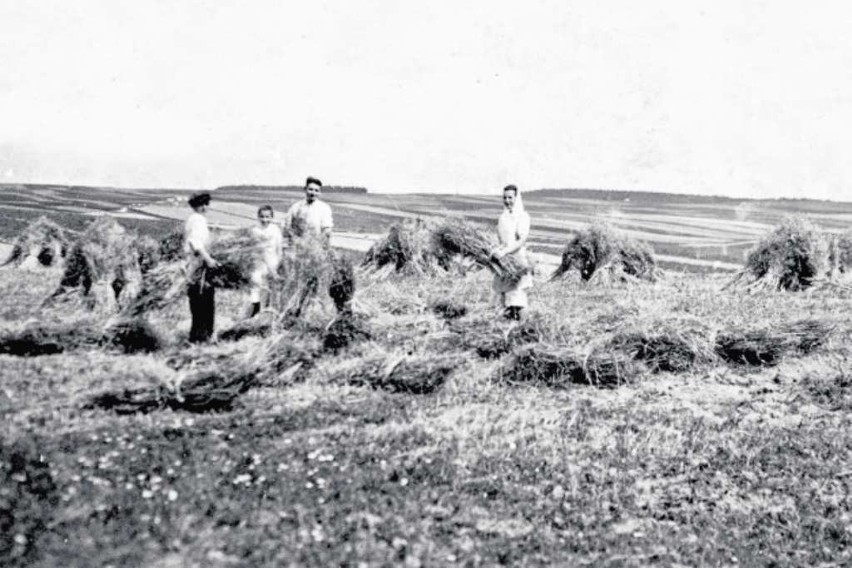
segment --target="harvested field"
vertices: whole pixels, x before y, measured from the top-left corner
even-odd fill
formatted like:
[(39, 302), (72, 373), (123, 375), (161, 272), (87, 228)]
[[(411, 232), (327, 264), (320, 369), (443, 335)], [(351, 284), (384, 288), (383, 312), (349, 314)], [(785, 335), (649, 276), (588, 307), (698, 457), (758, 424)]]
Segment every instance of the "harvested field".
[[(217, 343), (186, 346), (189, 325), (185, 294), (132, 322), (74, 304), (41, 305), (63, 277), (58, 267), (33, 272), (0, 268), (0, 296), (5, 297), (3, 334), (27, 330), (60, 346), (62, 351), (34, 358), (0, 354), (0, 416), (5, 428), (0, 453), (0, 520), (0, 564), (49, 566), (316, 565), (710, 565), (847, 565), (852, 559), (845, 534), (852, 507), (846, 498), (852, 465), (850, 371), (852, 332), (848, 295), (814, 285), (804, 294), (765, 290), (722, 290), (726, 276), (667, 273), (666, 278), (640, 286), (590, 287), (579, 278), (549, 282), (539, 273), (521, 324), (503, 321), (492, 296), (490, 271), (430, 276), (366, 277), (359, 269), (332, 294), (333, 262), (321, 256), (301, 260), (281, 284), (279, 307), (308, 290), (297, 319), (272, 308), (244, 322), (247, 297), (239, 288), (217, 291)], [(724, 237), (733, 205), (683, 203), (670, 205), (689, 218), (717, 216), (689, 234), (697, 239), (716, 229)], [(580, 219), (598, 203), (533, 195), (527, 203), (533, 217), (566, 206)], [(649, 231), (665, 220), (643, 218), (639, 198), (623, 207)], [(773, 218), (743, 219), (729, 233), (739, 237)], [(457, 200), (475, 216), (491, 201), (472, 195)], [(102, 343), (105, 329), (122, 338), (117, 346)], [(393, 211), (395, 201), (378, 195), (376, 206)], [(434, 196), (419, 196), (416, 207), (434, 207)], [(170, 264), (154, 264), (145, 277)], [(123, 348), (156, 344), (156, 350)]]

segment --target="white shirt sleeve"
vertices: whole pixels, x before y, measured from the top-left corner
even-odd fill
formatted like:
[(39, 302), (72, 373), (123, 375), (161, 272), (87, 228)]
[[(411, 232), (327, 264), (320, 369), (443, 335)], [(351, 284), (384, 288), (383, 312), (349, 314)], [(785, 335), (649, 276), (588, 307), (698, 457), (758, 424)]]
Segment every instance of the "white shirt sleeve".
[(331, 208), (328, 204), (324, 203), (325, 207), (323, 209), (322, 216), (320, 220), (320, 225), (321, 229), (332, 229), (334, 225), (333, 226), (333, 221)]

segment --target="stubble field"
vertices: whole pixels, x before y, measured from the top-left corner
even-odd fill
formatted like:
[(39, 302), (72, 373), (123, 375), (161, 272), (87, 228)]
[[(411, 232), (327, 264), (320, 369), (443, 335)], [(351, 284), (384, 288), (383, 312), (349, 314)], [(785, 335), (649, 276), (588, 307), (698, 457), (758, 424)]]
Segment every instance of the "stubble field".
[[(849, 565), (852, 534), (852, 315), (848, 290), (749, 294), (722, 290), (740, 253), (784, 212), (784, 203), (743, 214), (735, 205), (671, 203), (668, 209), (635, 199), (608, 216), (620, 227), (654, 236), (655, 249), (671, 242), (669, 273), (657, 284), (595, 289), (575, 281), (551, 282), (540, 272), (523, 326), (500, 321), (487, 273), (378, 279), (360, 271), (353, 305), (371, 335), (339, 351), (323, 351), (311, 362), (246, 392), (231, 411), (201, 414), (170, 410), (124, 416), (86, 406), (92, 395), (110, 389), (162, 383), (174, 385), (198, 366), (215, 366), (259, 351), (267, 339), (252, 337), (189, 349), (184, 343), (190, 321), (184, 303), (151, 315), (151, 324), (164, 336), (164, 347), (155, 353), (128, 355), (99, 347), (33, 357), (0, 356), (0, 410), (4, 483), (0, 493), (0, 550), (10, 562), (44, 566), (408, 565), (781, 566)], [(712, 348), (703, 356), (668, 371), (646, 361), (625, 361), (608, 384), (554, 373), (532, 377), (515, 372), (524, 354), (569, 352), (586, 361), (616, 353), (613, 340), (628, 331), (651, 335), (664, 329), (695, 330)], [(500, 203), (483, 197), (367, 196), (330, 196), (342, 231), (380, 234), (399, 215), (450, 210), (492, 219)], [(109, 316), (40, 305), (60, 279), (59, 269), (21, 270), (0, 268), (3, 328), (10, 331), (33, 322), (104, 322)], [(732, 360), (711, 346), (732, 330), (772, 331), (803, 320), (821, 322), (831, 333), (817, 348), (788, 351), (755, 364)], [(534, 220), (539, 253), (567, 238), (563, 231), (609, 205), (534, 195), (526, 202)], [(184, 208), (146, 195), (104, 199), (106, 212), (123, 207), (154, 234)], [(396, 369), (446, 360), (445, 374), (415, 393), (389, 380)], [(285, 343), (319, 342), (334, 313), (318, 309), (304, 327), (280, 332)], [(219, 331), (240, 320), (247, 299), (242, 291), (218, 294)], [(250, 215), (256, 204), (276, 195), (216, 195), (244, 207), (218, 208), (221, 223)], [(847, 212), (811, 210), (828, 228), (841, 229)], [(358, 372), (371, 361), (383, 367), (384, 380), (365, 385)], [(467, 312), (454, 320), (432, 308), (447, 299)], [(689, 255), (702, 245), (721, 257)], [(696, 266), (717, 272), (682, 272)]]

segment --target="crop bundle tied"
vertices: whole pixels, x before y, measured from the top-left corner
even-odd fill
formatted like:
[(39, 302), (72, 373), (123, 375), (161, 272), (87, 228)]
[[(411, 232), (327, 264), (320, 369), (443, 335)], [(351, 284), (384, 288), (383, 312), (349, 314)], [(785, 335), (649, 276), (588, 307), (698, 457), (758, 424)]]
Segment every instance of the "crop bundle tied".
[(41, 217), (34, 222), (28, 225), (16, 238), (10, 255), (3, 264), (21, 267), (52, 266), (56, 264), (66, 257), (71, 247), (69, 232), (46, 217)]
[(574, 271), (578, 272), (581, 280), (593, 284), (608, 284), (620, 282), (656, 281), (658, 276), (653, 250), (646, 244), (627, 237), (605, 224), (597, 224), (577, 233), (566, 246), (563, 251), (560, 265), (551, 276), (552, 280), (561, 279)]
[(487, 236), (470, 223), (461, 219), (452, 219), (436, 227), (432, 234), (436, 248), (443, 251), (449, 255), (458, 255), (473, 260), (476, 264), (485, 267), (510, 284), (518, 283), (522, 277), (529, 272), (528, 268), (522, 265), (514, 255), (507, 255), (499, 259), (495, 258), (492, 254), (497, 247), (497, 243), (495, 238)]

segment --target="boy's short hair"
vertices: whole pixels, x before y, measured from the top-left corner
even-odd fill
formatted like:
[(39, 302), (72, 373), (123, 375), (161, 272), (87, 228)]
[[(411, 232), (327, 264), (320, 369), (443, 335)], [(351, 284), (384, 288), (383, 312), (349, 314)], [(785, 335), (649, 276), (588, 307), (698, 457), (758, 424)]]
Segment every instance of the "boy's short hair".
[(188, 199), (188, 203), (193, 209), (197, 208), (201, 206), (209, 205), (211, 201), (211, 197), (210, 193), (206, 192), (202, 192), (194, 194)]
[(272, 207), (272, 206), (267, 204), (267, 205), (260, 206), (257, 212), (258, 217), (260, 217), (261, 213), (267, 210), (270, 214), (270, 216), (274, 217), (274, 211)]
[(510, 184), (510, 185), (505, 186), (503, 190), (504, 192), (508, 191), (512, 191), (517, 197), (518, 191), (518, 189), (516, 185), (514, 185)]
[(323, 186), (322, 181), (317, 178), (308, 176), (305, 183), (305, 188), (307, 188), (311, 183), (316, 184), (321, 187)]

